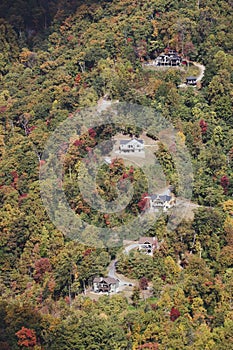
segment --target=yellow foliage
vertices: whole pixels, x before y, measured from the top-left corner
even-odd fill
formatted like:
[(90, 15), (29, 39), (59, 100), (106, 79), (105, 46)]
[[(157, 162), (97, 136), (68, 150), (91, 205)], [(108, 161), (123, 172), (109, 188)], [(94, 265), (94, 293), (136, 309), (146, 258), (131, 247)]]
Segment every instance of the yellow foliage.
[(222, 207), (223, 205), (223, 210), (227, 212), (232, 215), (233, 213), (233, 200), (230, 199), (228, 200), (224, 202), (223, 201)]
[(178, 144), (184, 144), (186, 139), (185, 134), (184, 136), (183, 132), (179, 131), (177, 134), (177, 140)]
[(103, 312), (99, 314), (99, 317), (102, 319), (106, 319), (104, 320), (108, 319), (108, 317), (106, 313)]
[(153, 27), (153, 34), (152, 35), (156, 37), (158, 36), (158, 24), (156, 20), (152, 20), (151, 22)]
[(32, 52), (26, 48), (23, 48), (22, 52), (20, 53), (19, 58), (21, 63), (24, 63), (28, 61), (32, 54)]

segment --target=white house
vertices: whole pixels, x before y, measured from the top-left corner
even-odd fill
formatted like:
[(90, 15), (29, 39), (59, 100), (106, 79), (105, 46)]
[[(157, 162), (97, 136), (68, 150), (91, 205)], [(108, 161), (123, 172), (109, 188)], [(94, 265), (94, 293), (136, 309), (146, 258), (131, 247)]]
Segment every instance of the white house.
[(105, 157), (104, 160), (105, 164), (110, 165), (112, 162), (111, 158), (109, 157)]
[(111, 293), (115, 293), (118, 291), (119, 285), (119, 281), (120, 280), (109, 277), (95, 277), (93, 281), (93, 288), (94, 292), (98, 293), (100, 292)]
[(178, 66), (180, 65), (182, 60), (181, 58), (175, 50), (171, 50), (167, 53), (164, 53), (158, 56), (155, 60), (155, 65), (158, 66)]
[(170, 208), (174, 205), (174, 199), (169, 195), (159, 195), (155, 194), (147, 197), (149, 197), (150, 204), (149, 202), (149, 205), (150, 209), (160, 209), (160, 208), (164, 210), (165, 211)]
[(156, 237), (147, 237), (143, 236), (145, 237), (140, 237), (138, 244), (139, 244), (139, 251), (140, 251), (148, 255), (153, 256), (153, 254), (154, 250), (158, 248), (158, 241)]
[(132, 138), (134, 139), (128, 140), (120, 140), (120, 146), (119, 148), (121, 152), (130, 153), (138, 152), (142, 152), (144, 149), (144, 142), (143, 140)]

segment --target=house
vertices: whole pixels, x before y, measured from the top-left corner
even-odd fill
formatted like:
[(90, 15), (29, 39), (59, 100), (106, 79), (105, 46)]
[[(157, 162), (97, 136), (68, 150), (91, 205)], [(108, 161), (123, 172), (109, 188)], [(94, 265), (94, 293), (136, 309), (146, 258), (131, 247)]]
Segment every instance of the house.
[(144, 198), (147, 198), (149, 202), (148, 207), (150, 211), (155, 211), (161, 209), (164, 211), (166, 211), (170, 208), (175, 204), (175, 200), (174, 197), (169, 194), (153, 194), (146, 197)]
[(197, 78), (195, 77), (189, 76), (191, 77), (187, 77), (186, 79), (186, 83), (187, 85), (196, 86), (197, 82)]
[(119, 148), (121, 152), (129, 152), (127, 153), (142, 152), (144, 149), (144, 142), (143, 140), (132, 138), (134, 139), (128, 140), (120, 140), (120, 146)]
[(104, 161), (106, 165), (110, 165), (112, 162), (112, 161), (110, 157), (106, 157), (105, 156)]
[(119, 285), (119, 280), (111, 277), (95, 277), (93, 281), (93, 288), (94, 292), (98, 293), (100, 292), (111, 293), (115, 293), (118, 291)]
[(171, 208), (174, 203), (173, 204), (172, 196), (170, 195), (164, 194), (166, 195), (159, 195), (155, 194), (150, 196), (150, 208), (153, 209), (157, 209), (161, 208), (165, 211), (170, 208)]
[(154, 250), (158, 248), (158, 241), (156, 237), (147, 237), (143, 236), (145, 237), (140, 237), (138, 244), (139, 244), (139, 251), (140, 251), (148, 255), (153, 255)]
[(180, 66), (180, 65), (182, 61), (181, 57), (178, 54), (175, 50), (169, 50), (168, 53), (164, 53), (158, 56), (155, 60), (155, 65), (158, 66)]

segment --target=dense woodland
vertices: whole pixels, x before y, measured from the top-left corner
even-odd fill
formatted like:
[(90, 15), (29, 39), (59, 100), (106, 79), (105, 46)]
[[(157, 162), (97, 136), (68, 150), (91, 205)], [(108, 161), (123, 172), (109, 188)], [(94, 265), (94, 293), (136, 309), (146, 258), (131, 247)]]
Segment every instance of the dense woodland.
[[(2, 0), (0, 6), (0, 186), (0, 350), (85, 350), (149, 349), (170, 350), (228, 350), (233, 348), (233, 124), (232, 104), (233, 64), (232, 47), (233, 37), (232, 0), (133, 0), (70, 1), (66, 0)], [(152, 258), (135, 251), (126, 256), (116, 249), (102, 249), (82, 244), (63, 235), (50, 221), (40, 197), (39, 168), (42, 164), (41, 157), (46, 140), (61, 122), (83, 107), (95, 106), (98, 100), (105, 95), (114, 100), (125, 101), (155, 108), (177, 128), (191, 155), (194, 172), (193, 202), (199, 205), (193, 220), (183, 221), (172, 232), (167, 229), (167, 215), (162, 215), (148, 233), (163, 242)], [(116, 182), (128, 177), (136, 190), (130, 206), (121, 217), (104, 215), (92, 210), (82, 201), (80, 193), (74, 187), (79, 159), (102, 138), (121, 130), (109, 124), (105, 129), (88, 130), (70, 149), (65, 164), (64, 187), (71, 207), (86, 220), (102, 227), (113, 227), (139, 213), (142, 209), (143, 194), (147, 191), (146, 181), (138, 169), (124, 165), (120, 160), (115, 160), (111, 167), (104, 166), (99, 174), (99, 189), (107, 199), (114, 198)], [(200, 87), (177, 88), (183, 80), (183, 73), (177, 69), (157, 70), (143, 68), (143, 63), (155, 57), (169, 47), (175, 50), (186, 58), (203, 64), (207, 67)], [(95, 276), (105, 276), (109, 262), (118, 254), (117, 271), (140, 282), (129, 300), (121, 294), (105, 296), (93, 301), (82, 292)], [(157, 156), (170, 183), (176, 186), (176, 174), (169, 150), (160, 145)], [(153, 287), (153, 295), (146, 299), (142, 295), (148, 281)], [(136, 130), (122, 130), (127, 134), (135, 134)], [(70, 168), (73, 175), (72, 182), (69, 176)]]

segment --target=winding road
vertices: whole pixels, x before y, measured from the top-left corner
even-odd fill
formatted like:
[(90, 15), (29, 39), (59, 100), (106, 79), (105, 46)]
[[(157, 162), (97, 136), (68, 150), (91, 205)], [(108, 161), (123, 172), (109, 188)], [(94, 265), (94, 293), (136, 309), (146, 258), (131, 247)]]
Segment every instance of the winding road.
[[(135, 285), (135, 281), (125, 277), (122, 275), (116, 273), (116, 267), (117, 259), (114, 259), (114, 261), (113, 259), (108, 267), (108, 277), (109, 277), (120, 280), (119, 281), (119, 291), (120, 291), (124, 290), (127, 286), (133, 286)], [(139, 246), (138, 243), (132, 243), (124, 248), (124, 254), (128, 254), (131, 250), (136, 248)]]
[[(125, 290), (124, 289), (128, 286), (135, 286), (135, 280), (132, 280), (123, 276), (124, 275), (117, 274), (116, 269), (116, 267), (117, 259), (113, 259), (115, 260), (112, 260), (108, 267), (108, 277), (114, 278), (119, 280), (119, 291)], [(98, 101), (98, 111), (100, 112), (108, 108), (112, 103), (112, 101), (108, 101), (105, 95), (103, 98)], [(200, 72), (199, 73), (197, 77), (197, 82), (199, 82), (203, 79), (205, 71), (205, 66), (199, 63), (190, 61), (194, 66), (198, 67)], [(131, 243), (124, 248), (124, 253), (127, 254), (133, 249), (137, 248), (138, 247), (138, 243)], [(184, 84), (180, 84), (178, 87), (185, 87), (188, 85)], [(195, 208), (198, 206), (193, 204)], [(190, 202), (188, 206), (191, 206)]]
[(199, 75), (197, 77), (197, 81), (201, 81), (203, 79), (205, 70), (205, 66), (201, 64), (196, 62), (192, 62), (194, 66), (198, 67), (200, 71)]

